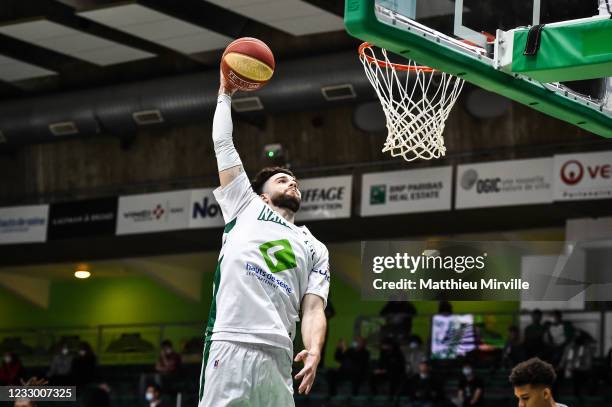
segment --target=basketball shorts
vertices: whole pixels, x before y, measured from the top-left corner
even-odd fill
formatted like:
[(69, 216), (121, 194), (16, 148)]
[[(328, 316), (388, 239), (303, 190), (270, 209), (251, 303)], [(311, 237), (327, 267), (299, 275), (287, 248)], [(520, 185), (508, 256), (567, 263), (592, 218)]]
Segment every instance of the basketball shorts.
[(200, 378), (199, 407), (294, 407), (292, 379), (291, 375), (292, 363), (291, 357), (286, 350), (267, 345), (225, 341), (212, 341), (207, 353), (206, 348)]

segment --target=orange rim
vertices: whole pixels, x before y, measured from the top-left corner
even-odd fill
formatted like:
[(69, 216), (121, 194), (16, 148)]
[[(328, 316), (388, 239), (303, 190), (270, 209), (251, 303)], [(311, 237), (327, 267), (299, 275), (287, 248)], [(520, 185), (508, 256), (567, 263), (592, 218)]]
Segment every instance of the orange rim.
[(413, 65), (409, 65), (393, 63), (389, 63), (385, 61), (380, 60), (375, 57), (366, 54), (364, 49), (372, 48), (373, 44), (365, 42), (359, 46), (358, 51), (360, 56), (364, 58), (370, 63), (375, 63), (383, 68), (391, 68), (396, 70), (405, 71), (418, 71), (426, 73), (430, 73), (435, 72), (435, 69), (425, 66)]

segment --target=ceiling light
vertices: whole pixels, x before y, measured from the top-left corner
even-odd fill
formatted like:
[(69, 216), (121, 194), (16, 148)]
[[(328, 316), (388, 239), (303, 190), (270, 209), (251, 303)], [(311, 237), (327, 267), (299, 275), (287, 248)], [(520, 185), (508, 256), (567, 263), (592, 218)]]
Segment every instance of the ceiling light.
[(136, 124), (141, 125), (147, 125), (163, 123), (164, 119), (159, 109), (154, 109), (152, 110), (145, 110), (132, 113), (132, 117)]
[(232, 108), (237, 112), (243, 112), (256, 111), (263, 110), (263, 105), (258, 95), (253, 97), (240, 97), (232, 99)]
[(49, 124), (49, 129), (51, 133), (55, 136), (64, 136), (78, 134), (79, 132), (78, 128), (74, 122), (70, 121), (61, 122)]
[(321, 90), (324, 97), (327, 101), (331, 101), (349, 99), (356, 99), (356, 94), (354, 88), (352, 84), (341, 84), (343, 85), (328, 86), (322, 87)]
[(83, 270), (77, 270), (76, 272), (75, 270), (74, 276), (79, 279), (84, 279), (89, 278), (91, 274), (89, 271)]
[(91, 274), (87, 265), (81, 264), (82, 265), (78, 265), (74, 273), (74, 276), (79, 279), (85, 279), (89, 278)]

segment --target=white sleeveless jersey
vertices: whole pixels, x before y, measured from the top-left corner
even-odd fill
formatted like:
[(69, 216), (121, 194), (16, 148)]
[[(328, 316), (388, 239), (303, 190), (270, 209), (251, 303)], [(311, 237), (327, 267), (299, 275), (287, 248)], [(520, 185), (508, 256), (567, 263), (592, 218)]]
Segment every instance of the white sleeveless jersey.
[(293, 353), (292, 346), (302, 298), (307, 293), (320, 296), (326, 305), (330, 282), (328, 249), (312, 235), (306, 227), (298, 227), (287, 221), (253, 192), (247, 174), (243, 172), (228, 185), (215, 189), (214, 194), (221, 208), (226, 224), (223, 237), (223, 243), (214, 280), (213, 298), (206, 336), (207, 340), (223, 340), (252, 343), (261, 343), (284, 348)]

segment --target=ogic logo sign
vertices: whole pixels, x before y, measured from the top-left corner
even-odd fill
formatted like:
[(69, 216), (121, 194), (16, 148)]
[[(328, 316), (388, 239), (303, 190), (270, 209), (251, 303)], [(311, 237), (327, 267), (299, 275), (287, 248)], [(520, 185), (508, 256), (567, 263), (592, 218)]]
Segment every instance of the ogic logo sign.
[(295, 268), (297, 265), (294, 252), (288, 240), (283, 239), (281, 240), (272, 241), (262, 244), (259, 248), (266, 263), (271, 272), (274, 273), (280, 272), (285, 270)]
[(501, 179), (500, 177), (492, 178), (484, 178), (480, 179), (476, 170), (472, 169), (468, 169), (462, 175), (460, 184), (464, 190), (470, 190), (476, 184), (476, 191), (478, 194), (487, 193), (493, 193), (501, 191), (500, 187)]
[(463, 189), (467, 190), (471, 189), (478, 179), (478, 175), (476, 171), (473, 169), (467, 169), (463, 174), (461, 178), (461, 185)]

